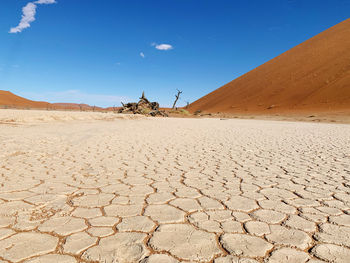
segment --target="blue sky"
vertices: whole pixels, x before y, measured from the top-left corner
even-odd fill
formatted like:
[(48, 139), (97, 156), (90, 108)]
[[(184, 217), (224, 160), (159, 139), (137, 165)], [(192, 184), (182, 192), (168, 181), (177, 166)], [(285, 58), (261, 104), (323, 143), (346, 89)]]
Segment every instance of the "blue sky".
[[(55, 102), (80, 102), (104, 106), (120, 105), (120, 101), (137, 100), (143, 89), (150, 100), (157, 100), (164, 106), (171, 105), (177, 88), (184, 92), (179, 104), (193, 101), (326, 29), (348, 18), (350, 13), (350, 0), (152, 0), (58, 0), (53, 4), (42, 2), (52, 2), (56, 0), (1, 0), (0, 21), (0, 89), (8, 90), (31, 99)], [(30, 27), (18, 26), (21, 19), (22, 8), (29, 4), (35, 5), (36, 14), (29, 12)]]

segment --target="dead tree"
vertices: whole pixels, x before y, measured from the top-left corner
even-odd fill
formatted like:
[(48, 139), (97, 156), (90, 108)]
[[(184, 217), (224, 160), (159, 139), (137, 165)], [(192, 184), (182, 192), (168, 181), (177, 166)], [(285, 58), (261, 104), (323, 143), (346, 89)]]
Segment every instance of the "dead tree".
[(77, 105), (79, 106), (81, 112), (83, 109), (83, 105), (81, 104)]
[(143, 92), (141, 97), (140, 97), (138, 102), (133, 102), (125, 103), (121, 102), (122, 106), (123, 107), (118, 110), (118, 113), (127, 113), (140, 114), (154, 116), (161, 116), (166, 117), (168, 116), (165, 111), (163, 111), (159, 110), (159, 103), (157, 102), (150, 102), (145, 96), (144, 92)]
[(177, 95), (175, 95), (176, 98), (172, 107), (172, 109), (175, 109), (176, 104), (179, 98), (182, 93), (182, 91), (177, 90), (178, 94), (177, 92)]
[(145, 95), (143, 90), (142, 95), (139, 99), (145, 99)]

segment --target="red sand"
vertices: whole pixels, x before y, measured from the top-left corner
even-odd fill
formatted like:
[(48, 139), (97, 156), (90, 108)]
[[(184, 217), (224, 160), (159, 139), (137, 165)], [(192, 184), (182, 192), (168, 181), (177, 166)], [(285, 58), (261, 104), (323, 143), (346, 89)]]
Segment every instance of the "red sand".
[(301, 44), (264, 64), (194, 102), (188, 108), (193, 112), (197, 110), (214, 113), (219, 112), (229, 113), (260, 114), (297, 112), (319, 112), (350, 111), (350, 18)]
[(66, 110), (64, 109), (71, 110), (103, 110), (102, 108), (98, 107), (94, 107), (86, 104), (64, 103), (55, 103), (41, 102), (29, 100), (22, 97), (16, 95), (8, 91), (6, 91), (0, 90), (0, 107), (3, 108), (15, 108), (24, 109), (28, 108), (33, 109), (39, 109), (62, 110)]
[(8, 91), (6, 91), (0, 90), (0, 106), (6, 107), (17, 108), (40, 108), (38, 109), (44, 108), (48, 108), (52, 107), (52, 104), (46, 102), (42, 102), (32, 101), (16, 95)]

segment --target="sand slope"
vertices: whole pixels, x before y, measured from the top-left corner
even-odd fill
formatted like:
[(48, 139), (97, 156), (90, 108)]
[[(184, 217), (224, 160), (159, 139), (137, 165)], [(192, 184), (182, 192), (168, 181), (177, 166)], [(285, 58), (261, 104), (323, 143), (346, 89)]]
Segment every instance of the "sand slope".
[(41, 102), (29, 100), (22, 97), (16, 95), (9, 91), (0, 90), (0, 105), (3, 106), (17, 107), (30, 108), (46, 108), (51, 106), (51, 104), (47, 102)]
[(0, 108), (11, 108), (28, 109), (26, 108), (33, 109), (44, 109), (67, 110), (94, 110), (98, 111), (99, 110), (103, 110), (103, 108), (91, 106), (86, 104), (68, 103), (53, 103), (29, 100), (22, 97), (16, 95), (9, 91), (0, 90)]
[(199, 110), (211, 112), (247, 112), (251, 113), (268, 112), (303, 111), (333, 111), (350, 109), (350, 18), (288, 51), (220, 88), (196, 101), (189, 106), (192, 111)]

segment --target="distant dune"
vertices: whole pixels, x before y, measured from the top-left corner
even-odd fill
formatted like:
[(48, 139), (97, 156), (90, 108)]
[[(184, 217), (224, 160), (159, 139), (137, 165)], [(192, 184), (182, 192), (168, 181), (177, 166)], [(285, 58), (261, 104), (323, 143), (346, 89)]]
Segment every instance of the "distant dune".
[(350, 18), (301, 44), (253, 70), (194, 102), (188, 107), (192, 112), (198, 110), (209, 112), (238, 113), (252, 114), (257, 113), (267, 114), (271, 113), (302, 112), (328, 112), (350, 110)]
[(64, 109), (79, 110), (102, 110), (104, 109), (99, 107), (93, 106), (91, 106), (87, 104), (83, 104), (69, 103), (54, 103), (52, 104), (54, 108)]
[(38, 109), (50, 107), (52, 106), (52, 104), (45, 102), (32, 101), (16, 95), (8, 91), (6, 91), (0, 90), (0, 106), (4, 107), (23, 108), (40, 108)]
[(86, 104), (66, 103), (54, 103), (34, 101), (23, 98), (14, 94), (9, 91), (0, 90), (0, 108), (9, 108), (28, 109), (26, 108), (35, 109), (45, 109), (66, 110), (64, 109), (73, 110), (104, 110), (99, 107), (94, 107)]

